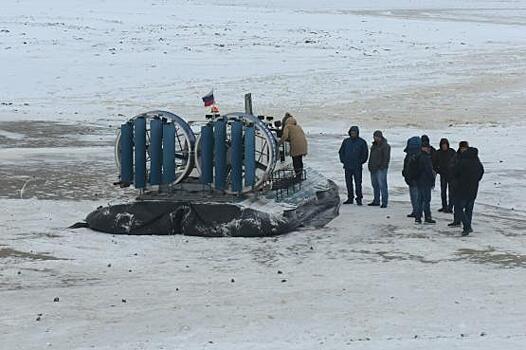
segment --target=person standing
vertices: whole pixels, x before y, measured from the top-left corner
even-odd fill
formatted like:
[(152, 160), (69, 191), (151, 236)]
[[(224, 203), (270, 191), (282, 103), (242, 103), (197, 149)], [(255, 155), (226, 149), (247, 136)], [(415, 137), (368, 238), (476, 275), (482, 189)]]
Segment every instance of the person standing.
[[(345, 177), (348, 199), (342, 204), (352, 204), (354, 196), (356, 193), (356, 204), (361, 206), (363, 197), (362, 190), (362, 174), (363, 164), (368, 160), (368, 147), (366, 141), (359, 137), (359, 130), (358, 126), (352, 126), (348, 132), (349, 138), (344, 139), (339, 150), (339, 155), (340, 161), (343, 165), (345, 173)], [(355, 193), (353, 190), (353, 178), (354, 180)]]
[(307, 155), (308, 147), (307, 140), (303, 130), (298, 124), (295, 118), (290, 114), (286, 112), (284, 120), (286, 118), (285, 124), (282, 135), (280, 141), (280, 145), (286, 141), (290, 142), (290, 155), (292, 156), (293, 166), (295, 174), (296, 179), (301, 179), (303, 171), (303, 156)]
[(478, 149), (470, 147), (461, 153), (458, 162), (455, 167), (455, 171), (454, 175), (458, 182), (458, 189), (456, 194), (457, 198), (458, 212), (458, 217), (463, 225), (463, 229), (462, 236), (466, 236), (473, 232), (472, 225), (472, 217), (475, 199), (476, 199), (478, 191), (479, 183), (483, 176), (484, 172), (483, 166), (478, 156)]
[(439, 150), (434, 153), (434, 166), (436, 173), (440, 174), (441, 194), (442, 206), (439, 210), (439, 212), (452, 213), (454, 199), (453, 201), (454, 192), (452, 194), (451, 181), (451, 173), (450, 164), (456, 152), (450, 148), (448, 139), (442, 138), (439, 145)]
[[(374, 140), (371, 148), (368, 166), (371, 174), (371, 181), (373, 189), (374, 197), (373, 201), (367, 205), (371, 206), (381, 206), (381, 208), (386, 208), (388, 204), (388, 189), (387, 176), (390, 159), (390, 146), (380, 130), (376, 130), (373, 134)], [(379, 201), (381, 196), (381, 202)]]
[(415, 215), (415, 223), (422, 223), (422, 214), (424, 214), (425, 220), (426, 223), (433, 224), (437, 222), (432, 219), (430, 207), (431, 195), (431, 190), (434, 186), (435, 182), (435, 174), (433, 170), (431, 151), (431, 146), (427, 142), (422, 144), (421, 151), (418, 157), (418, 168), (416, 180), (418, 188), (418, 202)]
[(407, 140), (407, 144), (404, 150), (406, 154), (404, 161), (403, 167), (402, 174), (406, 183), (409, 186), (410, 202), (411, 200), (412, 212), (406, 216), (414, 219), (416, 216), (416, 211), (418, 200), (418, 188), (416, 180), (417, 173), (418, 159), (418, 155), (421, 151), (421, 140), (419, 136), (414, 136)]
[(428, 135), (425, 134), (421, 136), (421, 141), (422, 145), (426, 144), (428, 145), (430, 149), (430, 153), (433, 161), (434, 158), (434, 155), (436, 151), (436, 149), (432, 146), (431, 145), (430, 140)]
[[(459, 141), (459, 147), (455, 154), (450, 161), (449, 166), (449, 170), (451, 174), (451, 183), (450, 181), (451, 190), (454, 194), (458, 191), (459, 186), (458, 179), (455, 175), (455, 170), (459, 160), (461, 156), (469, 147), (468, 141)], [(461, 222), (458, 200), (456, 197), (453, 197), (453, 209), (454, 215), (453, 222), (447, 225), (450, 227), (457, 227), (461, 226)]]

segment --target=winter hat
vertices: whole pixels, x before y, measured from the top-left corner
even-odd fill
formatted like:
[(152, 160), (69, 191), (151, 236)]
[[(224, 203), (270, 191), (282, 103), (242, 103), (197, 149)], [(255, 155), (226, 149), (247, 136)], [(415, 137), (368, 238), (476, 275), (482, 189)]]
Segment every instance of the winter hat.
[(378, 130), (376, 130), (373, 134), (374, 137), (378, 137), (383, 138), (383, 136), (382, 131)]
[(409, 153), (416, 153), (420, 150), (421, 146), (421, 138), (417, 136), (413, 136), (407, 140), (407, 144), (405, 150), (404, 148), (404, 152)]
[(468, 142), (466, 141), (460, 141), (459, 144), (459, 148), (468, 148), (469, 146)]
[(450, 143), (449, 145), (449, 142), (447, 138), (443, 138), (440, 140), (439, 147), (440, 145), (440, 149), (443, 144), (447, 144), (449, 148)]

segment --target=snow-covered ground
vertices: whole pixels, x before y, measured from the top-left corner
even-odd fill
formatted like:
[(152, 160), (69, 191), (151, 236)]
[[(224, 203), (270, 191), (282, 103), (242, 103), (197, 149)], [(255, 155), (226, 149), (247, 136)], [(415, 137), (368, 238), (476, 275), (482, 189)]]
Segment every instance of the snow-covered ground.
[[(6, 0), (0, 12), (0, 276), (0, 349), (525, 349), (526, 339), (526, 221), (524, 148), (526, 97), (526, 1), (346, 1), (342, 0), (148, 1)], [(310, 153), (305, 162), (337, 182), (343, 191), (343, 175), (336, 152), (349, 125), (359, 124), (368, 143), (375, 128), (382, 128), (393, 148), (390, 175), (391, 205), (387, 210), (344, 206), (339, 217), (321, 230), (302, 230), (282, 237), (253, 239), (207, 239), (191, 237), (128, 237), (65, 229), (99, 205), (132, 197), (133, 191), (122, 192), (110, 184), (116, 179), (112, 145), (115, 128), (124, 118), (151, 109), (168, 109), (190, 119), (203, 115), (200, 98), (213, 87), (222, 111), (241, 110), (242, 94), (252, 91), (257, 112), (281, 115), (287, 110), (296, 114), (309, 133)], [(404, 216), (409, 210), (408, 195), (400, 173), (405, 139), (427, 132), (435, 146), (444, 135), (455, 144), (464, 139), (479, 149), (486, 171), (475, 210), (473, 237), (464, 238), (446, 226), (452, 217), (437, 214), (437, 226), (416, 226)], [(370, 200), (371, 191), (365, 170), (365, 197)], [(439, 191), (434, 191), (433, 210), (439, 209)]]

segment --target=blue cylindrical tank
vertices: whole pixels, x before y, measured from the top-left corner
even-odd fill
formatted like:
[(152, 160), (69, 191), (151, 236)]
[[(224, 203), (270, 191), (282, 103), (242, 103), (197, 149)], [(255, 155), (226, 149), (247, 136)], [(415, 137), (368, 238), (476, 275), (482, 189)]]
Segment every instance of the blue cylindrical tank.
[(214, 126), (214, 150), (215, 172), (215, 188), (218, 190), (225, 190), (226, 174), (226, 122), (223, 118), (215, 121)]
[(150, 156), (150, 176), (149, 183), (152, 185), (159, 185), (161, 182), (162, 160), (162, 139), (163, 135), (162, 132), (163, 128), (161, 119), (157, 117), (151, 120), (150, 125), (150, 142), (149, 146)]
[(133, 123), (128, 122), (121, 125), (120, 132), (120, 139), (119, 143), (120, 155), (120, 178), (121, 182), (129, 184), (133, 182)]
[(201, 175), (200, 179), (202, 184), (208, 184), (212, 183), (213, 179), (214, 143), (213, 125), (210, 123), (201, 127), (201, 134), (200, 138), (201, 146), (201, 154), (200, 161)]
[(243, 127), (241, 121), (234, 121), (231, 125), (231, 164), (232, 170), (231, 174), (232, 190), (234, 192), (241, 192), (242, 188), (242, 179), (243, 157)]
[(176, 177), (175, 158), (175, 127), (173, 123), (169, 123), (163, 122), (163, 131), (162, 154), (162, 184), (169, 184), (175, 181)]
[(253, 125), (249, 125), (244, 127), (244, 140), (245, 146), (244, 152), (245, 174), (245, 186), (251, 187), (255, 185), (255, 172), (256, 168), (255, 153), (255, 129)]
[(134, 133), (135, 155), (135, 179), (134, 183), (136, 188), (144, 188), (146, 185), (146, 121), (144, 117), (137, 117), (134, 121)]

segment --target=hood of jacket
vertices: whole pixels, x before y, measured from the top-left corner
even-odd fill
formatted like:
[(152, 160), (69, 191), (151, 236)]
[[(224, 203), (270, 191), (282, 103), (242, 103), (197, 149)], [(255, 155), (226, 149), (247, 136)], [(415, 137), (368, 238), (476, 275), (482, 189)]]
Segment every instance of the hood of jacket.
[(286, 121), (286, 125), (297, 125), (297, 123), (296, 119), (292, 116), (290, 116)]
[(357, 133), (357, 137), (359, 137), (359, 127), (357, 126), (351, 126), (348, 132), (348, 135), (351, 136), (351, 132), (354, 131)]
[(417, 136), (415, 136), (408, 139), (407, 142), (406, 148), (404, 150), (405, 153), (411, 154), (415, 153), (419, 153), (421, 149), (421, 138)]
[(445, 144), (448, 146), (449, 149), (450, 145), (448, 139), (444, 138), (443, 137), (440, 141), (439, 146), (440, 150), (442, 149), (442, 145)]
[(478, 149), (473, 147), (469, 147), (463, 154), (462, 152), (462, 158), (467, 159), (476, 159), (478, 156)]

